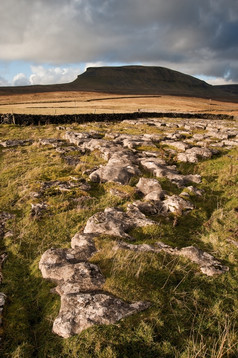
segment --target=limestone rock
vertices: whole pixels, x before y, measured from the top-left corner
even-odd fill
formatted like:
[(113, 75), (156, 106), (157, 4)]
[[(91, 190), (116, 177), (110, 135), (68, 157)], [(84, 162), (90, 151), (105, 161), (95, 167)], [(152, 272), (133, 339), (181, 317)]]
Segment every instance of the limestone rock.
[(126, 213), (118, 209), (114, 208), (107, 208), (102, 212), (97, 213), (90, 218), (88, 220), (84, 229), (84, 233), (99, 234), (103, 234), (121, 237), (124, 238), (131, 238), (127, 233), (129, 230), (137, 226), (141, 227), (144, 226), (155, 224), (152, 220), (147, 219), (144, 214), (140, 212), (137, 208), (133, 207), (133, 205), (129, 205)]
[(185, 211), (192, 210), (193, 208), (193, 204), (186, 200), (176, 195), (172, 195), (174, 196), (167, 196), (165, 200), (163, 201), (163, 205), (164, 211), (165, 211), (180, 215)]
[(101, 289), (105, 281), (97, 266), (88, 262), (82, 262), (81, 259), (84, 258), (84, 255), (69, 249), (48, 249), (42, 256), (39, 265), (43, 278), (51, 280), (58, 283), (58, 287), (56, 289), (57, 293), (63, 294), (79, 292), (91, 290), (96, 290)]
[(199, 158), (206, 159), (211, 158), (213, 153), (212, 152), (211, 150), (207, 148), (193, 147), (189, 149), (188, 149), (183, 153), (179, 153), (177, 157), (178, 160), (184, 162), (197, 163), (199, 159)]
[(67, 338), (75, 334), (79, 334), (85, 329), (96, 324), (113, 324), (125, 317), (145, 309), (149, 307), (149, 304), (144, 302), (137, 302), (130, 304), (105, 293), (77, 293), (79, 294), (63, 295), (61, 299), (61, 308), (58, 316), (54, 322), (53, 328), (53, 332), (65, 338)]
[(138, 201), (133, 202), (133, 204), (131, 204), (141, 212), (146, 215), (153, 215), (164, 214), (163, 207), (163, 202), (158, 200), (146, 201), (145, 202), (141, 201), (138, 200)]
[(65, 144), (65, 141), (63, 140), (51, 138), (41, 138), (43, 139), (39, 139), (39, 144), (42, 145), (50, 145), (54, 147), (57, 147), (61, 145)]
[(164, 194), (161, 186), (156, 179), (142, 178), (141, 177), (139, 181), (136, 185), (137, 188), (145, 195), (146, 195), (145, 200), (159, 200), (164, 197)]
[(113, 154), (106, 165), (101, 167), (95, 171), (90, 174), (90, 180), (94, 182), (118, 182), (122, 184), (128, 184), (129, 180), (134, 176), (140, 174), (140, 172), (136, 164), (135, 165), (135, 160), (130, 153), (118, 152), (120, 153)]
[(208, 276), (212, 276), (226, 272), (229, 270), (228, 267), (224, 266), (210, 254), (203, 251), (193, 246), (188, 246), (190, 247), (186, 247), (179, 250), (179, 255), (185, 257), (189, 259), (193, 262), (199, 265), (202, 272), (203, 273)]
[(161, 242), (156, 242), (155, 246), (144, 244), (140, 245), (136, 245), (130, 244), (123, 242), (119, 242), (114, 245), (114, 250), (120, 249), (124, 249), (141, 252), (154, 252), (156, 253), (161, 252), (165, 252), (172, 255), (181, 256), (186, 258), (190, 260), (199, 266), (202, 273), (208, 276), (220, 275), (230, 270), (228, 267), (224, 266), (216, 259), (212, 255), (197, 248), (193, 246), (184, 247), (183, 249), (174, 248)]
[(96, 324), (112, 324), (127, 316), (145, 309), (149, 307), (149, 303), (145, 302), (137, 302), (130, 304), (102, 291), (105, 279), (97, 266), (84, 260), (88, 258), (95, 252), (95, 248), (92, 235), (88, 234), (81, 234), (77, 233), (73, 238), (71, 242), (72, 249), (48, 249), (42, 256), (39, 265), (41, 271), (44, 278), (55, 281), (59, 285), (54, 289), (61, 297), (61, 306), (59, 314), (55, 320), (53, 326), (53, 332), (65, 338), (81, 333), (85, 329)]
[(189, 148), (189, 145), (186, 143), (181, 141), (165, 140), (166, 141), (162, 141), (161, 144), (163, 144), (171, 146), (179, 150), (184, 151)]
[(77, 250), (77, 254), (81, 253), (83, 261), (84, 260), (86, 260), (90, 258), (96, 251), (96, 249), (94, 241), (94, 235), (90, 234), (80, 233), (76, 233), (71, 240), (71, 245), (72, 249)]
[(34, 141), (30, 139), (26, 139), (28, 140), (10, 140), (0, 141), (0, 146), (2, 146), (6, 148), (10, 147), (21, 146), (31, 145)]
[(202, 196), (202, 190), (199, 189), (192, 186), (190, 186), (186, 187), (181, 193), (180, 196), (188, 195), (188, 197), (191, 193), (191, 195), (195, 195)]
[[(145, 159), (145, 158), (141, 160), (140, 161), (140, 162), (143, 168), (146, 169), (159, 178), (163, 178), (163, 177), (167, 178), (173, 183), (179, 187), (183, 187), (185, 185), (190, 181), (196, 182), (196, 183), (201, 181), (201, 177), (198, 175), (185, 175), (179, 174), (175, 165), (171, 166), (166, 166), (165, 161), (158, 158), (151, 158)], [(180, 153), (180, 154), (184, 155), (184, 153)]]

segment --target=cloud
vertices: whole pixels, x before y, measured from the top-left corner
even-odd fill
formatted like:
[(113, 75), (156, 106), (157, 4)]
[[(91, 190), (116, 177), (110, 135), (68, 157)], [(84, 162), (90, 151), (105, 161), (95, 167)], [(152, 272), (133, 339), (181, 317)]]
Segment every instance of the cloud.
[(145, 0), (66, 0), (40, 0), (36, 1), (22, 0), (1, 0), (0, 7), (0, 58), (4, 60), (25, 60), (37, 63), (50, 63), (55, 66), (67, 63), (85, 62), (130, 63), (156, 64), (174, 68), (192, 74), (202, 73), (209, 76), (225, 77), (229, 73), (228, 80), (238, 80), (238, 66), (237, 62), (238, 52), (238, 2), (234, 0)]
[(48, 84), (65, 83), (70, 82), (77, 78), (77, 75), (83, 71), (78, 67), (78, 68), (53, 67), (49, 68), (45, 68), (42, 66), (31, 66), (32, 73), (29, 78), (29, 80), (30, 84), (34, 85), (39, 84), (43, 85), (44, 84)]
[(22, 73), (18, 73), (18, 74), (14, 76), (13, 81), (12, 81), (14, 86), (23, 86), (30, 85), (30, 81), (29, 80), (26, 76), (26, 75)]
[[(31, 74), (27, 77), (24, 73), (19, 73), (13, 77), (12, 84), (14, 86), (37, 85), (64, 83), (70, 82), (76, 79), (77, 77), (83, 70), (79, 67), (58, 67), (60, 66), (54, 67), (45, 67), (40, 65), (38, 66), (31, 66)], [(11, 85), (1, 77), (0, 78), (0, 85)]]

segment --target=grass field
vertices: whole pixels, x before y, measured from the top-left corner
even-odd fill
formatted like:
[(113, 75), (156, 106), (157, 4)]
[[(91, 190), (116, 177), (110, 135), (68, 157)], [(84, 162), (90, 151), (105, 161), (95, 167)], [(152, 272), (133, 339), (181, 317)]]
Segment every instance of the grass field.
[[(236, 163), (238, 156), (237, 150), (221, 150), (221, 155), (194, 165), (180, 165), (180, 171), (185, 173), (193, 167), (193, 172), (202, 175), (202, 183), (197, 186), (205, 192), (204, 196), (192, 198), (195, 208), (191, 213), (178, 219), (177, 225), (173, 225), (172, 217), (156, 226), (134, 230), (135, 243), (153, 243), (159, 240), (171, 245), (181, 247), (194, 244), (211, 253), (230, 268), (229, 272), (218, 277), (206, 277), (200, 273), (197, 267), (186, 260), (162, 254), (128, 252), (124, 250), (112, 251), (113, 242), (110, 237), (99, 236), (96, 243), (99, 251), (92, 259), (100, 268), (106, 278), (105, 290), (127, 301), (143, 300), (152, 302), (150, 309), (130, 317), (115, 325), (91, 327), (78, 336), (63, 340), (51, 332), (52, 324), (59, 311), (59, 297), (49, 292), (54, 285), (42, 279), (38, 266), (41, 255), (50, 247), (69, 247), (72, 236), (81, 229), (91, 215), (110, 206), (124, 206), (135, 199), (135, 182), (123, 188), (129, 197), (122, 199), (109, 194), (109, 187), (121, 188), (118, 184), (94, 184), (89, 194), (79, 190), (64, 192), (53, 190), (45, 192), (43, 199), (49, 206), (49, 211), (38, 220), (30, 217), (31, 204), (38, 200), (31, 195), (40, 188), (43, 182), (53, 180), (69, 180), (70, 176), (84, 177), (83, 171), (101, 163), (93, 153), (82, 157), (83, 165), (73, 167), (66, 164), (52, 147), (35, 145), (0, 150), (0, 208), (16, 215), (6, 226), (10, 233), (1, 244), (1, 250), (6, 250), (9, 256), (4, 268), (4, 280), (1, 290), (7, 294), (8, 299), (4, 314), (4, 331), (1, 351), (2, 357), (21, 358), (39, 357), (56, 358), (97, 358), (175, 358), (237, 358), (237, 324), (238, 320), (237, 279), (237, 250), (229, 240), (237, 240), (237, 217), (238, 203), (237, 183), (238, 173)], [(60, 138), (61, 134), (54, 125), (21, 127), (3, 124), (0, 128), (0, 139), (49, 138)], [(142, 125), (125, 129), (122, 124), (107, 125), (92, 123), (87, 125), (72, 125), (72, 129), (78, 131), (98, 130), (102, 132), (138, 133), (153, 133), (153, 127)], [(177, 109), (175, 105), (178, 98), (166, 98), (167, 107), (163, 110), (195, 110), (192, 99), (186, 99), (185, 109), (181, 100)], [(127, 110), (134, 110), (134, 99), (105, 102), (111, 110), (123, 108), (123, 101), (127, 102)], [(162, 180), (161, 185), (170, 194), (178, 193), (176, 187)], [(140, 105), (151, 107), (163, 99), (157, 98), (150, 101), (139, 100)], [(204, 100), (197, 100), (196, 109), (208, 107), (213, 106)], [(96, 101), (95, 106), (104, 112), (103, 101)], [(75, 199), (83, 199), (84, 206), (79, 208)], [(224, 112), (229, 104), (219, 104)], [(82, 110), (88, 110), (82, 104)], [(163, 149), (158, 148), (161, 154)]]
[(54, 93), (26, 94), (22, 95), (0, 96), (0, 113), (15, 113), (38, 114), (51, 114), (55, 115), (64, 114), (93, 113), (109, 113), (146, 111), (171, 112), (194, 112), (219, 113), (223, 113), (238, 116), (238, 103), (224, 102), (201, 98), (166, 96), (143, 96), (119, 95), (91, 92), (56, 92)]

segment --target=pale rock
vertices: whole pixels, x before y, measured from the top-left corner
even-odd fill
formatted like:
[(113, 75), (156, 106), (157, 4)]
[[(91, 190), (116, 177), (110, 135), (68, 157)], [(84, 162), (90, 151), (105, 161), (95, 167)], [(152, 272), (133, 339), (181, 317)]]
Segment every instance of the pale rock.
[(163, 202), (163, 207), (165, 212), (169, 212), (180, 215), (185, 211), (192, 210), (193, 208), (193, 204), (190, 202), (176, 195), (172, 195), (174, 196), (166, 196), (166, 198)]
[(84, 233), (89, 233), (97, 235), (102, 234), (110, 235), (125, 238), (132, 238), (126, 233), (131, 229), (138, 226), (140, 227), (155, 224), (153, 221), (146, 218), (145, 215), (132, 205), (128, 205), (127, 213), (115, 208), (107, 208), (102, 212), (97, 213), (90, 218), (88, 220), (84, 229)]
[(145, 200), (159, 200), (164, 197), (164, 194), (161, 186), (156, 179), (144, 178), (142, 177), (136, 185), (137, 188), (146, 196)]
[(53, 332), (65, 338), (67, 338), (73, 335), (78, 334), (87, 328), (94, 325), (113, 324), (122, 319), (130, 315), (143, 310), (149, 307), (149, 303), (145, 302), (137, 302), (130, 304), (112, 296), (106, 293), (79, 293), (77, 294), (63, 295), (61, 298), (61, 306), (59, 314), (55, 320), (53, 326)]
[(188, 259), (199, 266), (202, 273), (208, 276), (213, 276), (222, 274), (230, 270), (228, 267), (223, 265), (216, 259), (212, 255), (197, 248), (193, 246), (190, 246), (179, 249), (178, 248), (174, 248), (161, 242), (155, 243), (155, 246), (145, 244), (139, 245), (135, 245), (123, 242), (117, 242), (114, 247), (114, 250), (123, 249), (140, 252), (153, 252), (157, 253), (161, 252), (165, 252), (172, 255), (180, 256), (184, 257)]

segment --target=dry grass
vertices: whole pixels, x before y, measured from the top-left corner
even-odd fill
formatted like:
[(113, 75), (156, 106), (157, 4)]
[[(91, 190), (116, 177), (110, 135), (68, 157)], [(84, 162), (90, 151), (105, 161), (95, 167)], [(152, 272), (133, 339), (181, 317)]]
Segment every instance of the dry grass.
[(223, 102), (207, 99), (188, 97), (148, 95), (143, 96), (137, 95), (120, 95), (91, 92), (52, 92), (50, 93), (29, 94), (19, 95), (4, 95), (0, 96), (0, 113), (42, 114), (49, 114), (53, 115), (66, 114), (93, 113), (111, 113), (145, 111), (188, 112), (224, 113), (238, 116), (238, 103)]

